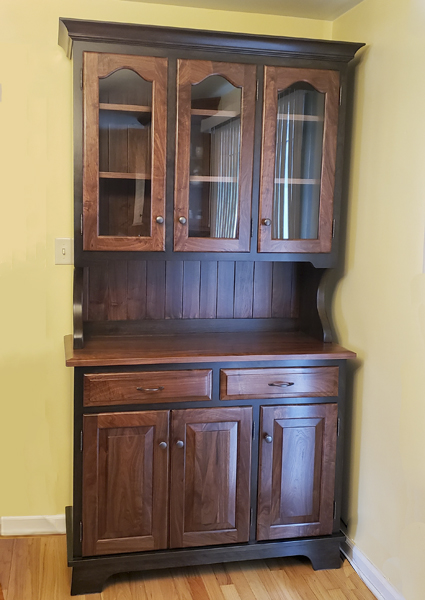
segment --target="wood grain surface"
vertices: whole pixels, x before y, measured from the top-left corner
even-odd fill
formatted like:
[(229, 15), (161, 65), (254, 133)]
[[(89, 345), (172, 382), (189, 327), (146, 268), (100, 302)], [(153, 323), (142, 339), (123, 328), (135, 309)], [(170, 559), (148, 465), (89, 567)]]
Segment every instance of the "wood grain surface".
[(242, 563), (219, 564), (211, 566), (184, 568), (155, 572), (137, 573), (116, 575), (107, 581), (102, 593), (74, 596), (70, 596), (70, 570), (67, 566), (65, 535), (53, 536), (14, 538), (0, 538), (0, 582), (3, 590), (4, 600), (99, 600), (226, 600), (323, 600), (376, 600), (346, 560), (341, 569), (314, 572), (308, 559), (290, 558), (269, 559)]
[(338, 367), (295, 367), (293, 368), (267, 368), (245, 369), (221, 369), (220, 374), (220, 400), (232, 399), (304, 397), (338, 396)]
[[(332, 244), (333, 198), (334, 191), (339, 97), (339, 75), (338, 71), (266, 66), (264, 82), (263, 126), (262, 147), (258, 248), (259, 252), (330, 252)], [(325, 94), (325, 111), (323, 141), (323, 154), (320, 185), (319, 231), (317, 239), (305, 239), (285, 240), (271, 239), (272, 227), (262, 224), (263, 219), (271, 218), (273, 211), (275, 155), (276, 155), (276, 132), (278, 92), (300, 81), (308, 83), (320, 92)]]
[(238, 333), (192, 333), (183, 335), (133, 336), (113, 337), (101, 336), (87, 340), (84, 349), (73, 349), (72, 335), (65, 336), (66, 366), (102, 366), (155, 364), (174, 363), (178, 364), (188, 362), (196, 363), (208, 361), (216, 362), (224, 361), (293, 360), (344, 359), (355, 358), (356, 354), (334, 343), (325, 343), (300, 333), (250, 332)]
[(93, 321), (114, 320), (224, 318), (295, 318), (299, 315), (297, 298), (298, 290), (297, 265), (289, 263), (214, 261), (174, 261), (114, 260), (95, 264), (84, 269), (86, 280), (84, 302), (85, 320)]
[[(275, 406), (261, 407), (259, 483), (258, 494), (257, 539), (262, 540), (300, 537), (312, 535), (331, 535), (333, 527), (333, 508), (335, 476), (337, 421), (337, 404), (317, 404), (301, 406)], [(266, 436), (270, 436), (272, 441), (267, 442)]]
[[(171, 458), (170, 546), (173, 548), (244, 542), (249, 538), (251, 438), (252, 407), (237, 408), (176, 410), (172, 412)], [(176, 442), (183, 443), (181, 448)]]
[(84, 406), (117, 405), (121, 404), (142, 403), (176, 402), (187, 401), (201, 401), (210, 400), (212, 396), (212, 371), (207, 369), (195, 370), (162, 371), (156, 372), (133, 373), (93, 374), (84, 374)]
[(169, 411), (147, 411), (131, 413), (112, 413), (83, 416), (83, 556), (89, 556), (165, 548), (167, 543), (168, 477), (168, 449), (159, 448), (160, 441), (168, 443)]

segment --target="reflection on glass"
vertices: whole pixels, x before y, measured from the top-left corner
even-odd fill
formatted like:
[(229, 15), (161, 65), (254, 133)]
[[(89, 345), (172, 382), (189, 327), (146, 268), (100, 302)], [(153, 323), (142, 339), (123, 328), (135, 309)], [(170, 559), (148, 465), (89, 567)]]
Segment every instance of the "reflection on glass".
[(221, 76), (214, 75), (207, 78), (200, 83), (192, 86), (191, 111), (190, 176), (189, 203), (189, 237), (229, 238), (234, 239), (238, 237), (240, 138), (241, 89), (235, 87)]
[(272, 239), (318, 239), (320, 191), (320, 184), (322, 157), (324, 111), (324, 95), (308, 84), (298, 83), (278, 93), (278, 104), (275, 170), (272, 231)]
[(99, 81), (99, 172), (100, 177), (99, 194), (99, 234), (114, 236), (150, 236), (151, 175), (152, 151), (151, 133), (152, 83), (145, 80), (133, 71), (128, 69), (122, 69)]

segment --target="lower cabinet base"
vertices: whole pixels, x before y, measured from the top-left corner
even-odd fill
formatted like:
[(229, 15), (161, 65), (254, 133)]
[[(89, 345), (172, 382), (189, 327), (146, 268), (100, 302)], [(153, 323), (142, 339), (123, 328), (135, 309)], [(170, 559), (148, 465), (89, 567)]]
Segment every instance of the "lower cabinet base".
[(291, 556), (306, 556), (311, 562), (314, 570), (335, 569), (341, 567), (340, 545), (345, 539), (344, 534), (340, 533), (329, 536), (268, 542), (260, 542), (220, 546), (135, 553), (118, 555), (93, 557), (77, 559), (73, 557), (72, 548), (72, 507), (66, 507), (66, 516), (68, 559), (68, 566), (72, 568), (71, 595), (98, 593), (102, 591), (105, 581), (113, 575), (124, 572), (139, 571), (151, 571), (168, 568), (202, 565)]

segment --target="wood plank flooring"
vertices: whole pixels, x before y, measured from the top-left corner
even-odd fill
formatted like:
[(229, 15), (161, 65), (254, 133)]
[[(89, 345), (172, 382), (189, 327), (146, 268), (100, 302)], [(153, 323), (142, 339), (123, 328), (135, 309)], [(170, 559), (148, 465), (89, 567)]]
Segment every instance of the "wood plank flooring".
[[(83, 596), (74, 596), (75, 600), (372, 600), (376, 599), (345, 560), (342, 569), (315, 572), (307, 559), (285, 558), (163, 571), (152, 574), (128, 574), (118, 575), (108, 580), (102, 593)], [(70, 571), (67, 567), (65, 535), (10, 538), (0, 538), (0, 600), (18, 600), (70, 600)]]

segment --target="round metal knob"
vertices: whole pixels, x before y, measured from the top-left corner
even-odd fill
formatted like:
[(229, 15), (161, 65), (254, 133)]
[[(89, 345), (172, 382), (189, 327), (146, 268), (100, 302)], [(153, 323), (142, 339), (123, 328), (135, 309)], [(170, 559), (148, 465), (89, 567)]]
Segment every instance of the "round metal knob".
[(262, 220), (262, 224), (265, 226), (271, 226), (271, 219), (267, 218), (266, 218)]
[(179, 448), (183, 448), (184, 446), (184, 442), (182, 440), (178, 440), (176, 443), (176, 447)]
[(179, 217), (178, 221), (183, 225), (185, 225), (187, 223), (187, 219), (183, 216)]
[(265, 442), (270, 444), (271, 442), (272, 444), (273, 439), (271, 435), (267, 434), (265, 434), (264, 438)]
[(159, 447), (162, 449), (166, 449), (168, 446), (166, 442), (163, 441), (159, 443)]
[(161, 216), (157, 216), (156, 219), (155, 219), (158, 224), (163, 224), (164, 222), (164, 218)]

